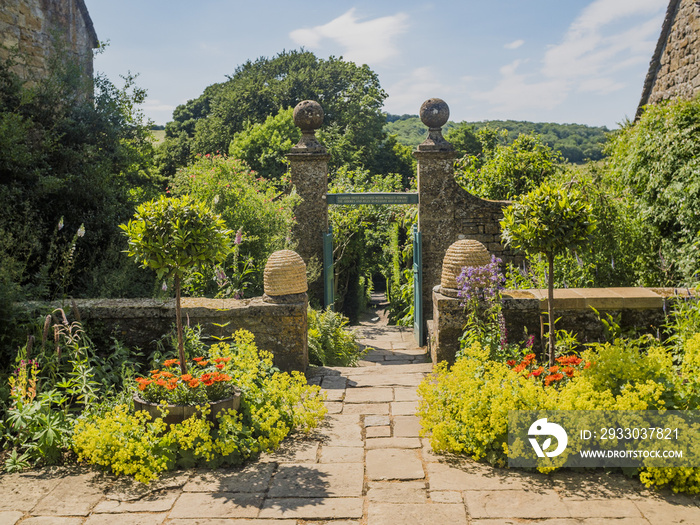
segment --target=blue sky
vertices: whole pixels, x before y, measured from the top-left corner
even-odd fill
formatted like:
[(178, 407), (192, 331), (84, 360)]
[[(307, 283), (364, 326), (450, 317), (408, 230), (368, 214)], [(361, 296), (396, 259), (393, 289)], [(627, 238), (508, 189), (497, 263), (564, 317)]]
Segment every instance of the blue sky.
[(86, 0), (99, 40), (110, 42), (106, 50), (95, 58), (95, 68), (119, 85), (119, 74), (139, 73), (138, 84), (149, 92), (143, 112), (157, 124), (168, 122), (176, 106), (199, 96), (208, 85), (224, 81), (246, 60), (274, 56), (283, 50), (303, 47), (323, 58), (333, 55), (369, 65), (378, 75), (382, 86), (389, 94), (383, 109), (388, 112), (417, 114), (422, 101), (435, 96), (444, 99), (450, 107), (452, 121), (469, 121), (506, 119), (603, 125), (613, 129), (627, 117), (634, 116), (650, 61), (669, 0), (455, 0), (441, 3), (412, 0), (344, 1), (305, 3), (277, 0), (238, 1), (229, 0)]

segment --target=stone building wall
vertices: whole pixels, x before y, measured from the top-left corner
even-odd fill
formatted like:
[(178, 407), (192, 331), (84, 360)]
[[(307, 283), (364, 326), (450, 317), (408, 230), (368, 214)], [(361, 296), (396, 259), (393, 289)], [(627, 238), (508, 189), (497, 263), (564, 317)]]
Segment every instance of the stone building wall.
[[(241, 328), (254, 333), (257, 348), (272, 352), (276, 366), (285, 371), (304, 371), (308, 365), (307, 318), (307, 305), (306, 294), (300, 294), (294, 298), (301, 299), (295, 303), (277, 304), (265, 302), (262, 297), (243, 300), (225, 299), (182, 298), (182, 310), (183, 322), (192, 326), (201, 325), (203, 336), (228, 336)], [(130, 347), (137, 347), (147, 350), (155, 350), (155, 340), (170, 332), (175, 322), (175, 300), (137, 299), (79, 299), (76, 303), (82, 321), (86, 324), (89, 333), (97, 331), (107, 334), (113, 333), (117, 339)], [(41, 313), (45, 314), (48, 307), (57, 308), (61, 304), (25, 303), (25, 308), (36, 317)], [(227, 326), (218, 328), (214, 323)]]
[(12, 55), (12, 49), (16, 48), (19, 54), (14, 58), (17, 62), (16, 71), (21, 77), (28, 80), (45, 77), (48, 71), (49, 60), (55, 49), (63, 47), (78, 59), (86, 75), (93, 77), (93, 49), (100, 46), (84, 0), (0, 0), (0, 59), (4, 60)]
[(659, 40), (650, 64), (637, 114), (639, 116), (644, 105), (657, 103), (664, 100), (679, 98), (688, 99), (700, 94), (700, 0), (671, 0), (666, 15)]

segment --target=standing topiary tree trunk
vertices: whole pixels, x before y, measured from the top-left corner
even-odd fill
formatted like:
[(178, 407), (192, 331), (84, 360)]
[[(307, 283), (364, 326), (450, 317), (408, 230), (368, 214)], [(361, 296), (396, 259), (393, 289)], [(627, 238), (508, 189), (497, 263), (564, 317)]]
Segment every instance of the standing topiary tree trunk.
[(127, 225), (120, 225), (128, 239), (128, 255), (135, 257), (135, 261), (143, 267), (155, 270), (158, 278), (173, 278), (176, 296), (176, 321), (179, 357), (182, 374), (187, 373), (184, 348), (181, 308), (181, 278), (192, 268), (215, 264), (224, 260), (231, 249), (230, 230), (226, 229), (224, 221), (203, 204), (186, 195), (179, 198), (161, 197), (138, 206), (133, 219)]
[(565, 251), (585, 245), (596, 226), (592, 214), (592, 208), (577, 190), (558, 188), (545, 181), (540, 187), (516, 199), (513, 204), (504, 210), (504, 218), (501, 222), (501, 237), (506, 245), (525, 252), (529, 255), (542, 254), (546, 257), (548, 264), (548, 273), (549, 363), (552, 367), (555, 362), (555, 340), (553, 307), (554, 275), (554, 257)]

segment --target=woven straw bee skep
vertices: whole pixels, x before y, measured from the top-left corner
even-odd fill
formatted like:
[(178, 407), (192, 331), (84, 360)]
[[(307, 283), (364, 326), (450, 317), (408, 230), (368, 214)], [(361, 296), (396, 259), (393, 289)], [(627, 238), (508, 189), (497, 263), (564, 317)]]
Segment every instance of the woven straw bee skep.
[(308, 289), (306, 274), (306, 266), (300, 255), (293, 251), (289, 250), (280, 250), (272, 254), (267, 261), (264, 271), (264, 292), (266, 297), (274, 298), (305, 293)]
[(443, 260), (440, 288), (440, 292), (444, 295), (451, 297), (457, 297), (457, 278), (461, 273), (464, 267), (484, 266), (491, 262), (491, 255), (483, 244), (477, 241), (469, 239), (463, 239), (452, 244), (447, 250)]

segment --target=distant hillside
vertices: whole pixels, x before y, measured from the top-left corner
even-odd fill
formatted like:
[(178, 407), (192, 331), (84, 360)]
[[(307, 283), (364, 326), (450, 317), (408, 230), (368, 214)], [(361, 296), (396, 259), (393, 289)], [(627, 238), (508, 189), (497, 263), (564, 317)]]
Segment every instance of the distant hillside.
[[(594, 127), (576, 124), (538, 123), (523, 121), (501, 121), (495, 120), (469, 123), (477, 129), (488, 127), (508, 130), (508, 141), (512, 142), (519, 134), (533, 132), (539, 134), (550, 147), (561, 152), (562, 156), (571, 162), (579, 163), (588, 160), (597, 160), (604, 157), (603, 146), (607, 140), (606, 136), (609, 131), (606, 127)], [(427, 129), (416, 115), (395, 115), (387, 114), (387, 122), (384, 129), (389, 133), (396, 135), (399, 143), (414, 147), (421, 143), (427, 135)], [(442, 128), (445, 133), (451, 128), (460, 124), (450, 121)]]

